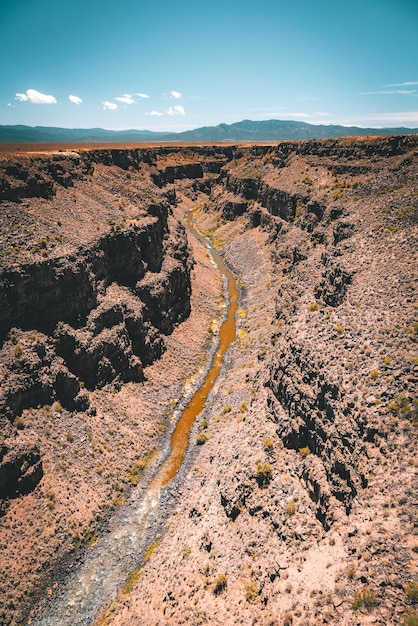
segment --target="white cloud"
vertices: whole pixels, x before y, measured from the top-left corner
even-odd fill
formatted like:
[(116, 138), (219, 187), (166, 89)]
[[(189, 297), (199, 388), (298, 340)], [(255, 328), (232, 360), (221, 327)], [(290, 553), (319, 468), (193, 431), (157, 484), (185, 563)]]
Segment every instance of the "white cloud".
[(249, 109), (257, 115), (253, 119), (271, 119), (297, 121), (303, 121), (312, 124), (324, 124), (339, 123), (332, 120), (334, 114), (326, 111), (316, 111), (312, 113), (301, 111), (290, 111), (283, 107), (274, 107), (270, 108), (265, 108)]
[(385, 87), (402, 87), (418, 85), (418, 81), (406, 81), (408, 82), (389, 84), (385, 85)]
[(150, 97), (147, 94), (143, 93), (138, 93), (133, 95), (129, 94), (123, 94), (123, 96), (117, 97), (115, 97), (115, 100), (122, 103), (130, 105), (135, 103), (135, 96), (136, 96), (141, 99), (146, 99)]
[(176, 91), (172, 90), (174, 91), (170, 91), (170, 95), (175, 99), (177, 99), (181, 98), (182, 94), (180, 92)]
[(103, 107), (103, 109), (108, 110), (114, 110), (118, 108), (118, 105), (114, 103), (108, 101), (104, 101), (103, 103), (102, 101)]
[(69, 95), (68, 97), (71, 103), (78, 105), (82, 103), (83, 101), (82, 99), (77, 96), (73, 95)]
[(418, 111), (413, 111), (411, 112), (399, 112), (381, 113), (364, 116), (363, 120), (371, 121), (386, 124), (409, 124), (413, 123), (418, 125)]
[(362, 95), (393, 95), (391, 94), (400, 95), (414, 95), (416, 94), (416, 90), (380, 90), (378, 91), (363, 92), (359, 94)]
[(286, 119), (291, 117), (308, 119), (314, 117), (314, 115), (308, 113), (302, 112), (289, 112), (285, 114)]
[(183, 116), (185, 115), (185, 111), (183, 106), (179, 105), (172, 107), (170, 107), (165, 111), (168, 115), (173, 116), (180, 115), (178, 116)]
[(22, 101), (29, 101), (35, 104), (55, 104), (58, 102), (54, 96), (50, 95), (43, 94), (37, 91), (32, 89), (28, 89), (25, 93), (17, 93), (15, 99)]
[(115, 100), (129, 105), (134, 103), (134, 100), (132, 95), (128, 94), (125, 94), (121, 97), (115, 97)]
[(152, 112), (147, 113), (147, 115), (154, 116), (161, 116), (165, 115), (161, 112), (154, 110), (150, 111)]

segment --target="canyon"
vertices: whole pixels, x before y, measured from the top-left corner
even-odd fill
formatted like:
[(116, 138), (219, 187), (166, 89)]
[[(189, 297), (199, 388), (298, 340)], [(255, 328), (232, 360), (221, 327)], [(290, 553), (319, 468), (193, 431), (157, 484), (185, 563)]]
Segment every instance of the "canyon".
[[(204, 407), (192, 428), (184, 464), (162, 495), (161, 513), (148, 526), (142, 543), (125, 562), (126, 577), (113, 596), (100, 598), (100, 611), (90, 621), (98, 625), (251, 624), (279, 625), (326, 624), (415, 624), (418, 617), (416, 478), (417, 376), (417, 281), (418, 137), (406, 136), (289, 141), (271, 145), (220, 145), (69, 147), (51, 150), (38, 144), (30, 151), (0, 152), (1, 239), (0, 244), (0, 550), (0, 625), (37, 624), (63, 596), (67, 579), (107, 538), (134, 501), (140, 502), (169, 452), (171, 433), (194, 391), (202, 385), (230, 299), (207, 245), (219, 253), (233, 272), (240, 290), (236, 320), (237, 332)], [(199, 237), (194, 236), (186, 222), (191, 210)]]

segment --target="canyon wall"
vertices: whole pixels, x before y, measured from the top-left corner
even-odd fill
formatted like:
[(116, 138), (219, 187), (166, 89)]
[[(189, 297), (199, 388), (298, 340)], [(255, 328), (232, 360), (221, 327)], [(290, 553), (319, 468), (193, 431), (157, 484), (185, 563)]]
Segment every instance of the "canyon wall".
[[(42, 477), (42, 461), (38, 446), (13, 425), (24, 410), (55, 403), (70, 411), (92, 411), (87, 391), (108, 385), (144, 380), (144, 368), (160, 356), (164, 349), (164, 337), (190, 314), (190, 272), (192, 265), (184, 228), (172, 215), (175, 193), (170, 191), (148, 199), (141, 208), (141, 214), (116, 222), (110, 217), (104, 227), (99, 217), (96, 236), (81, 235), (82, 241), (75, 241), (71, 228), (78, 230), (77, 220), (69, 216), (66, 236), (61, 234), (63, 219), (53, 223), (49, 210), (61, 190), (72, 188), (77, 180), (83, 185), (99, 164), (127, 171), (143, 165), (152, 167), (147, 173), (148, 186), (153, 189), (155, 178), (191, 175), (202, 176), (202, 166), (185, 166), (161, 172), (151, 166), (156, 155), (145, 151), (110, 150), (101, 152), (37, 157), (6, 161), (2, 169), (0, 197), (6, 207), (3, 224), (2, 268), (0, 278), (0, 335), (2, 342), (1, 359), (3, 379), (1, 398), (2, 434), (0, 476), (0, 498), (13, 497), (33, 489)], [(47, 201), (39, 221), (33, 221), (33, 228), (27, 228), (22, 203), (25, 198), (27, 207), (43, 198)], [(93, 193), (79, 209), (87, 220), (95, 221), (94, 213), (89, 214), (89, 206), (95, 199)], [(115, 205), (109, 211), (123, 209), (124, 200), (112, 198)], [(45, 237), (40, 229), (43, 225), (49, 229)], [(54, 208), (60, 218), (59, 199)]]

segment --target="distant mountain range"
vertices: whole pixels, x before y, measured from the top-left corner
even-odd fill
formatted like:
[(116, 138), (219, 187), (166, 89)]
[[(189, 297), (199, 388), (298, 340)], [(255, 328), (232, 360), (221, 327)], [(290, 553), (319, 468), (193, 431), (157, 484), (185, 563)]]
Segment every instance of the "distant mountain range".
[(115, 131), (98, 128), (88, 129), (71, 129), (55, 127), (45, 127), (39, 126), (33, 127), (22, 125), (0, 126), (0, 142), (17, 143), (100, 143), (169, 142), (238, 142), (242, 141), (255, 142), (272, 142), (286, 140), (300, 140), (320, 138), (363, 136), (403, 134), (418, 134), (418, 128), (372, 128), (348, 127), (337, 125), (314, 125), (303, 122), (274, 120), (258, 121), (244, 120), (237, 123), (203, 127), (187, 131), (175, 133), (157, 132), (145, 130), (133, 130)]

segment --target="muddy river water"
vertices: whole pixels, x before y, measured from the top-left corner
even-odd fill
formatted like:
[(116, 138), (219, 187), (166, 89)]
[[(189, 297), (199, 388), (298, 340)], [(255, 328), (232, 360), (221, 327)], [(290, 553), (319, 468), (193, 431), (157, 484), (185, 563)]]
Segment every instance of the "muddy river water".
[(188, 230), (206, 246), (219, 270), (224, 276), (227, 292), (227, 310), (220, 327), (217, 347), (201, 384), (183, 410), (171, 437), (170, 451), (167, 458), (147, 487), (141, 492), (133, 493), (131, 499), (111, 524), (110, 531), (100, 539), (98, 543), (90, 548), (83, 563), (79, 566), (74, 567), (74, 573), (70, 573), (67, 582), (57, 598), (51, 602), (50, 608), (44, 617), (33, 622), (34, 626), (86, 626), (94, 621), (98, 614), (112, 600), (128, 578), (130, 573), (137, 568), (149, 538), (149, 531), (152, 524), (158, 517), (159, 509), (165, 491), (182, 466), (189, 444), (189, 435), (196, 418), (203, 410), (209, 394), (221, 371), (226, 351), (235, 338), (236, 332), (236, 316), (239, 292), (235, 278), (221, 257), (208, 243), (194, 225), (195, 210), (188, 214)]

